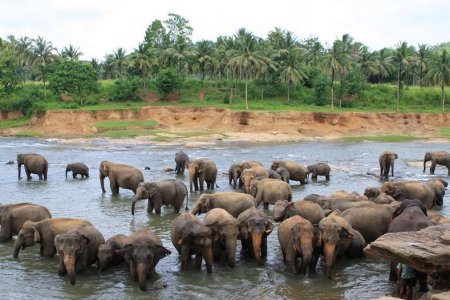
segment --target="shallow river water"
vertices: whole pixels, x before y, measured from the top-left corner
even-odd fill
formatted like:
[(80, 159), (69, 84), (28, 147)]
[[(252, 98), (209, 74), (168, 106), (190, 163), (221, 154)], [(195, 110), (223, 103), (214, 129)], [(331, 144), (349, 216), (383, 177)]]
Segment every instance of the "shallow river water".
[[(214, 298), (225, 299), (259, 298), (270, 299), (371, 299), (395, 293), (395, 288), (388, 280), (388, 262), (370, 258), (354, 260), (342, 259), (337, 262), (335, 270), (343, 278), (332, 282), (324, 276), (323, 263), (319, 260), (317, 272), (303, 276), (292, 275), (285, 269), (275, 229), (268, 239), (268, 256), (263, 266), (258, 266), (255, 262), (237, 255), (237, 263), (234, 269), (228, 267), (223, 263), (214, 263), (213, 275), (207, 275), (204, 264), (201, 271), (180, 271), (179, 257), (170, 240), (170, 224), (176, 216), (172, 207), (164, 207), (161, 216), (146, 213), (146, 200), (137, 203), (135, 217), (131, 215), (132, 191), (121, 190), (119, 196), (112, 196), (106, 179), (107, 193), (102, 195), (98, 177), (98, 165), (103, 160), (125, 163), (140, 168), (148, 182), (177, 176), (173, 173), (162, 172), (164, 167), (174, 167), (174, 153), (181, 148), (192, 158), (209, 157), (215, 161), (219, 170), (218, 191), (231, 191), (226, 173), (232, 162), (247, 160), (259, 160), (268, 168), (274, 159), (292, 159), (308, 165), (320, 161), (329, 163), (332, 167), (331, 181), (325, 183), (319, 176), (319, 181), (302, 186), (291, 181), (295, 199), (300, 199), (309, 194), (314, 193), (326, 195), (341, 189), (363, 193), (365, 187), (381, 185), (379, 180), (366, 172), (378, 173), (378, 155), (385, 150), (397, 151), (399, 158), (395, 164), (395, 176), (407, 179), (427, 180), (432, 176), (422, 173), (421, 161), (426, 151), (446, 150), (447, 144), (436, 142), (380, 143), (371, 142), (353, 143), (329, 142), (312, 142), (281, 145), (247, 145), (243, 143), (227, 143), (195, 149), (185, 149), (170, 145), (164, 146), (136, 141), (132, 143), (94, 139), (82, 142), (38, 139), (19, 139), (1, 138), (0, 143), (0, 175), (2, 179), (0, 193), (0, 203), (32, 202), (46, 206), (54, 217), (73, 217), (88, 219), (101, 231), (106, 239), (117, 233), (129, 234), (143, 227), (148, 227), (160, 236), (165, 247), (171, 250), (172, 254), (161, 260), (156, 268), (157, 274), (147, 285), (149, 292), (140, 292), (137, 283), (132, 281), (124, 266), (118, 266), (99, 275), (94, 265), (86, 273), (77, 275), (77, 284), (71, 287), (66, 278), (57, 276), (58, 257), (40, 258), (37, 246), (22, 250), (18, 259), (12, 259), (12, 241), (0, 245), (0, 288), (3, 299), (42, 299), (46, 298), (75, 299), (138, 299), (143, 298), (176, 299)], [(17, 180), (17, 164), (7, 165), (3, 163), (15, 159), (18, 152), (34, 152), (44, 155), (50, 163), (48, 181), (38, 181), (35, 174), (32, 181)], [(91, 177), (87, 179), (64, 178), (66, 163), (83, 161), (90, 167)], [(449, 200), (447, 194), (441, 212), (450, 216)], [(436, 176), (446, 178), (447, 170), (438, 166)], [(190, 195), (189, 208), (198, 197), (197, 192)], [(188, 185), (188, 176), (178, 176)], [(271, 219), (272, 205), (266, 212)], [(167, 288), (157, 288), (166, 283)], [(143, 170), (148, 165), (152, 170)]]

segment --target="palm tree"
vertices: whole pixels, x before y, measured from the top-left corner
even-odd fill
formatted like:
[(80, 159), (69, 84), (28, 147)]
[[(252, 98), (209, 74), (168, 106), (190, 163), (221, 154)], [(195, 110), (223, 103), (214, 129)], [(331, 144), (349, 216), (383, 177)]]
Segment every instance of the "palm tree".
[(445, 111), (445, 86), (450, 86), (450, 58), (447, 53), (447, 50), (443, 50), (440, 56), (435, 58), (432, 62), (432, 64), (429, 70), (429, 75), (433, 82), (440, 85), (442, 93), (442, 111)]
[(231, 37), (227, 37), (219, 36), (215, 44), (215, 51), (214, 55), (216, 63), (217, 63), (216, 68), (218, 73), (219, 79), (222, 83), (223, 76), (226, 72), (229, 61), (233, 55), (235, 47), (235, 40)]
[(377, 69), (376, 58), (375, 54), (368, 51), (367, 47), (363, 47), (359, 59), (359, 63), (361, 70), (367, 79), (369, 77), (377, 74), (378, 70)]
[(38, 38), (34, 40), (34, 44), (32, 46), (32, 50), (34, 57), (33, 65), (38, 66), (41, 72), (44, 89), (44, 94), (46, 98), (46, 88), (45, 84), (46, 80), (45, 73), (46, 68), (46, 64), (52, 62), (54, 59), (53, 51), (57, 49), (53, 47), (51, 42), (44, 40), (44, 38), (38, 35)]
[(110, 79), (114, 78), (114, 67), (115, 65), (114, 60), (114, 56), (113, 54), (109, 54), (105, 56), (105, 60), (102, 64), (102, 67), (105, 73), (105, 77), (106, 79)]
[(322, 63), (323, 68), (330, 74), (331, 78), (331, 107), (334, 111), (334, 82), (336, 75), (336, 73), (340, 74), (344, 74), (346, 72), (350, 59), (349, 55), (345, 50), (340, 40), (336, 40), (333, 44), (332, 48), (328, 49), (325, 54)]
[(290, 93), (291, 87), (296, 85), (298, 82), (302, 82), (309, 77), (301, 70), (300, 66), (301, 66), (299, 57), (301, 52), (298, 47), (291, 47), (288, 51), (282, 65), (281, 69), (280, 78), (285, 81), (288, 85), (288, 101), (290, 101)]
[(190, 58), (194, 58), (198, 53), (195, 47), (189, 45), (185, 43), (176, 43), (173, 47), (165, 49), (163, 52), (163, 57), (166, 65), (175, 65), (179, 72), (183, 72), (189, 69), (188, 61)]
[(254, 76), (257, 77), (262, 74), (265, 73), (268, 68), (276, 69), (272, 61), (268, 58), (261, 55), (257, 48), (257, 40), (254, 35), (245, 31), (245, 29), (240, 29), (235, 37), (239, 46), (239, 48), (229, 62), (228, 65), (233, 72), (239, 72), (240, 75), (244, 77), (245, 83), (245, 103), (247, 111), (248, 109), (248, 81), (252, 79)]
[(419, 79), (419, 85), (423, 87), (423, 82), (426, 77), (426, 73), (428, 72), (428, 61), (430, 60), (431, 50), (429, 46), (425, 44), (419, 44), (418, 46), (416, 68), (417, 66), (417, 71)]
[(210, 69), (214, 69), (214, 66), (217, 65), (218, 61), (217, 60), (214, 56), (215, 50), (214, 43), (211, 41), (201, 40), (203, 41), (198, 42), (196, 46), (197, 46), (197, 60), (199, 67), (201, 75), (203, 82), (205, 79), (205, 75), (207, 71), (208, 67)]
[(122, 77), (124, 72), (123, 69), (123, 68), (126, 64), (126, 58), (127, 60), (126, 51), (122, 48), (118, 48), (117, 50), (113, 52), (113, 64), (118, 67), (117, 68), (119, 75), (119, 77)]
[(22, 70), (22, 74), (23, 84), (25, 84), (27, 77), (27, 72), (29, 65), (31, 56), (31, 52), (32, 40), (27, 37), (20, 37), (17, 41), (16, 50), (17, 48), (17, 61), (19, 65), (20, 65)]
[(407, 67), (411, 65), (414, 61), (414, 55), (415, 51), (413, 47), (409, 47), (406, 42), (401, 42), (396, 46), (396, 50), (393, 59), (397, 67), (397, 111), (399, 111), (400, 93), (401, 85), (401, 81), (405, 74)]
[(393, 69), (393, 57), (391, 54), (389, 49), (385, 48), (384, 48), (375, 53), (375, 60), (376, 76), (378, 76), (378, 82), (381, 83), (381, 79), (389, 77)]
[(131, 54), (130, 59), (131, 63), (140, 70), (142, 75), (143, 81), (143, 85), (144, 91), (146, 88), (146, 79), (149, 75), (153, 66), (158, 66), (159, 62), (158, 61), (158, 56), (159, 50), (155, 48), (147, 48), (144, 43), (139, 43), (137, 48), (135, 48), (133, 53)]
[(80, 48), (75, 48), (74, 46), (70, 44), (68, 47), (64, 47), (61, 52), (61, 57), (62, 57), (68, 60), (79, 60), (79, 57), (83, 55), (83, 53), (78, 49)]

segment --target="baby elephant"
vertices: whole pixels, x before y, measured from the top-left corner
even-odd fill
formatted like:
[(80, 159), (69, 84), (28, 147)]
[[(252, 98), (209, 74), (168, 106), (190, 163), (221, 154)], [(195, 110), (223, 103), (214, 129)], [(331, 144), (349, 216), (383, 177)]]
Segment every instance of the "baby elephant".
[(67, 173), (71, 171), (74, 179), (77, 175), (81, 175), (81, 178), (88, 178), (89, 176), (89, 167), (83, 163), (79, 163), (81, 162), (77, 163), (72, 163), (67, 165), (66, 168), (66, 179), (67, 177)]
[(97, 258), (98, 268), (99, 271), (104, 271), (111, 266), (120, 264), (123, 260), (123, 256), (115, 252), (121, 249), (124, 243), (127, 236), (122, 234), (117, 234), (108, 239), (105, 243), (100, 245), (98, 248)]
[(155, 268), (159, 260), (172, 253), (163, 246), (159, 237), (153, 232), (145, 228), (143, 228), (138, 231), (130, 235), (124, 242), (122, 249), (115, 251), (124, 257), (130, 271), (131, 275), (134, 280), (138, 279), (140, 291), (145, 291), (147, 278), (151, 278), (155, 272)]
[(330, 173), (331, 169), (329, 165), (325, 163), (316, 163), (318, 164), (311, 165), (307, 167), (308, 171), (308, 175), (311, 174), (311, 179), (313, 180), (317, 180), (317, 176), (325, 176), (325, 177), (327, 181), (330, 180)]
[(179, 175), (184, 175), (185, 168), (188, 162), (189, 162), (189, 158), (187, 154), (184, 151), (180, 150), (175, 155), (175, 161), (176, 165), (175, 170), (178, 176)]
[[(142, 199), (148, 199), (147, 213), (151, 213), (154, 209), (157, 214), (161, 214), (161, 205), (173, 205), (175, 214), (179, 212), (185, 198), (188, 194), (187, 188), (183, 182), (175, 179), (168, 179), (155, 182), (142, 182), (138, 185), (135, 196), (132, 202), (132, 215), (134, 215), (134, 210), (136, 202)], [(186, 204), (186, 211), (187, 209), (187, 202)]]

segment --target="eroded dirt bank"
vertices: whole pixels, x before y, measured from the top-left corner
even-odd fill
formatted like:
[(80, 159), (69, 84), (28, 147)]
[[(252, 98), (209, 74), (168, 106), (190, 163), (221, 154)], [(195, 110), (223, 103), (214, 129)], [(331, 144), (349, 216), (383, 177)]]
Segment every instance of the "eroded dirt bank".
[(170, 106), (158, 107), (149, 106), (138, 110), (96, 111), (50, 111), (37, 118), (32, 119), (28, 126), (2, 130), (2, 136), (9, 136), (31, 130), (39, 133), (44, 137), (81, 137), (94, 134), (98, 131), (94, 123), (105, 120), (145, 120), (152, 119), (158, 121), (160, 129), (170, 132), (191, 131), (199, 130), (209, 131), (213, 134), (225, 134), (230, 138), (254, 141), (270, 139), (285, 140), (299, 140), (321, 138), (337, 138), (345, 136), (396, 135), (408, 135), (429, 138), (440, 138), (439, 127), (450, 127), (450, 114), (385, 113), (372, 113), (354, 112), (332, 113), (308, 112), (237, 112), (224, 109), (204, 108), (182, 108)]

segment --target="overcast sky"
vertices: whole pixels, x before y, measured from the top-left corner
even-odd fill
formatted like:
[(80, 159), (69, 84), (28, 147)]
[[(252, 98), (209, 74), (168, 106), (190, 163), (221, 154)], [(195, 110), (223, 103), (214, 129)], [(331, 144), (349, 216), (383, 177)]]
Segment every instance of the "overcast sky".
[(83, 59), (96, 58), (103, 61), (105, 55), (121, 47), (130, 52), (143, 40), (146, 28), (156, 19), (166, 20), (169, 13), (176, 13), (187, 19), (193, 28), (193, 40), (209, 39), (214, 41), (218, 35), (234, 35), (241, 26), (259, 37), (266, 37), (268, 33), (276, 27), (292, 31), (297, 38), (318, 37), (324, 46), (331, 45), (336, 38), (340, 38), (345, 33), (349, 33), (355, 40), (364, 43), (373, 51), (385, 47), (393, 47), (401, 41), (405, 41), (415, 46), (420, 43), (434, 45), (450, 41), (450, 0), (272, 0), (251, 1), (247, 0), (162, 0), (158, 1), (140, 0), (0, 0), (1, 17), (0, 22), (0, 37), (5, 38), (12, 33), (15, 37), (25, 36), (36, 38), (39, 34), (59, 49), (72, 44), (84, 53)]

